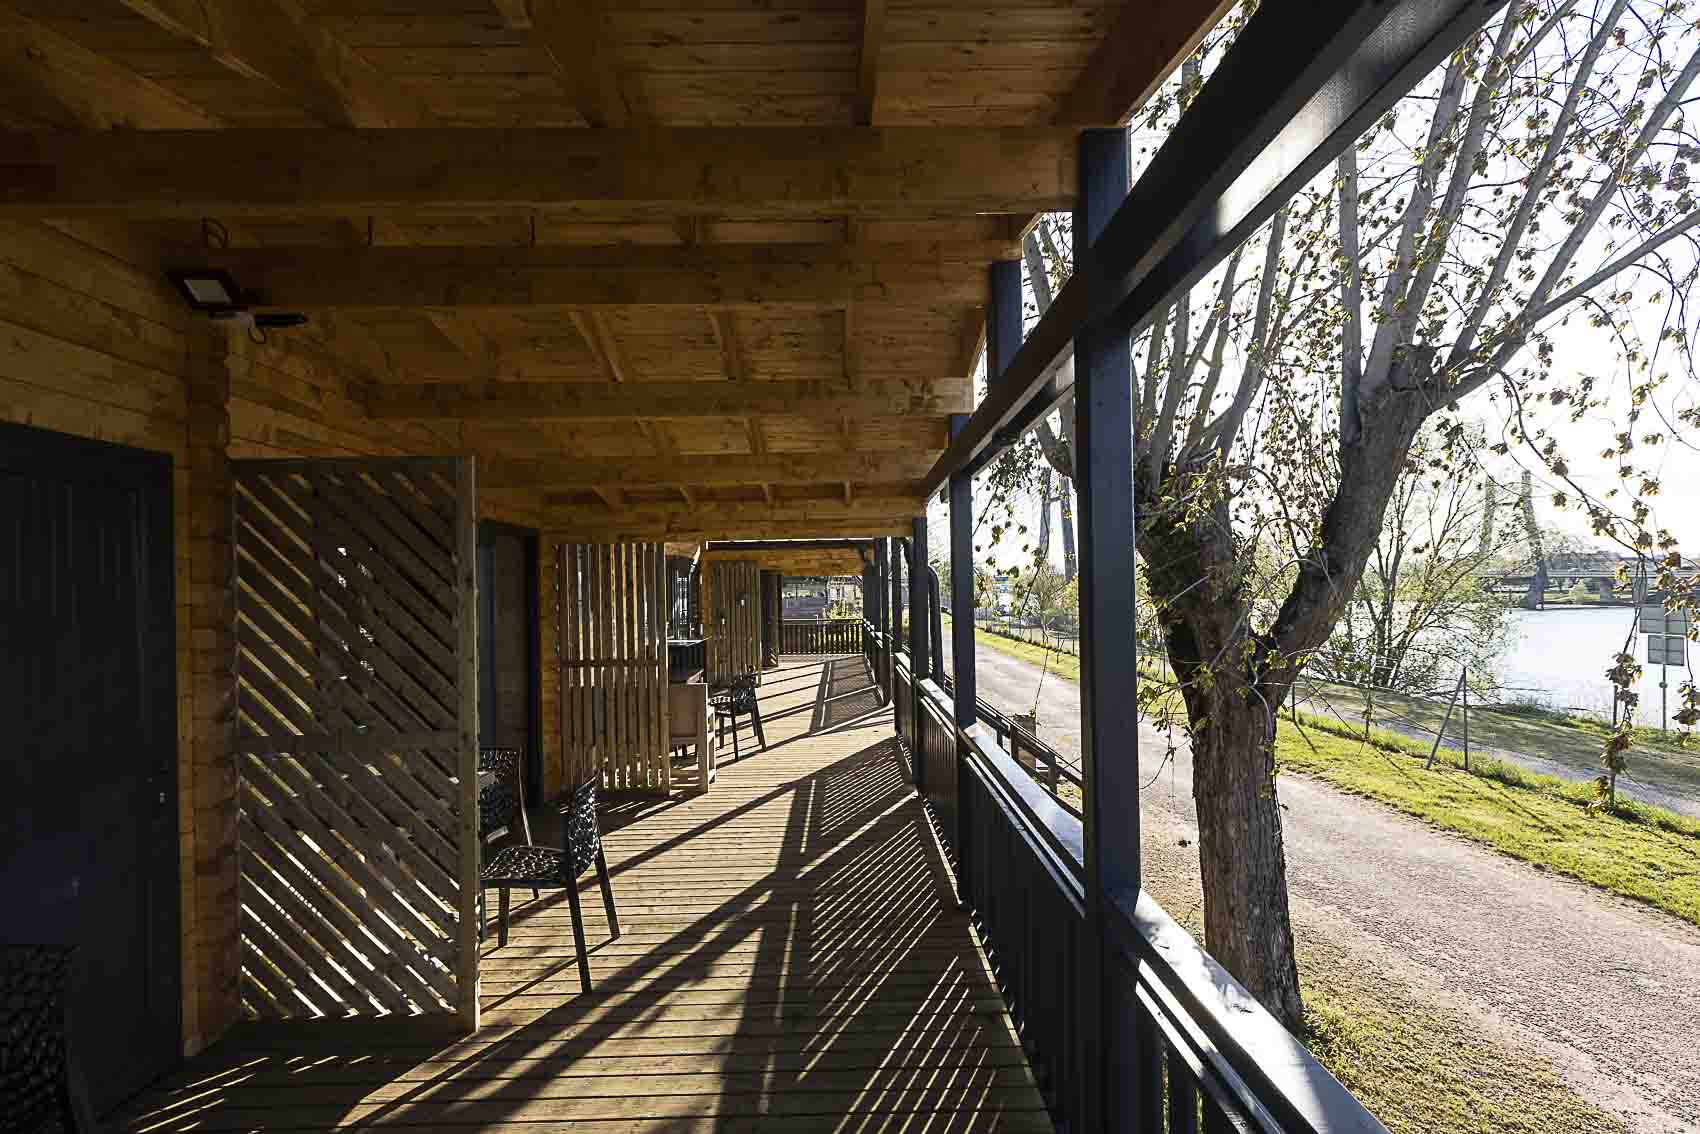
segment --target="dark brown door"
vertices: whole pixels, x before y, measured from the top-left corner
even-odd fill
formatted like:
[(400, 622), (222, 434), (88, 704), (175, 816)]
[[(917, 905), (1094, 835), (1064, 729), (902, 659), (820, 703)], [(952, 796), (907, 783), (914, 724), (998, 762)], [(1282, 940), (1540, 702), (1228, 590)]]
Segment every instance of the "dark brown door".
[(521, 748), (525, 754), (527, 796), (540, 799), (541, 783), (538, 649), (537, 536), (533, 531), (487, 521), (479, 525), (478, 558), (479, 724), (480, 744)]
[(163, 456), (0, 423), (0, 911), (0, 936), (11, 942), (69, 943), (76, 947), (68, 1004), (72, 1050), (96, 1112), (109, 1109), (175, 1063), (181, 1050), (175, 683), (170, 461)]

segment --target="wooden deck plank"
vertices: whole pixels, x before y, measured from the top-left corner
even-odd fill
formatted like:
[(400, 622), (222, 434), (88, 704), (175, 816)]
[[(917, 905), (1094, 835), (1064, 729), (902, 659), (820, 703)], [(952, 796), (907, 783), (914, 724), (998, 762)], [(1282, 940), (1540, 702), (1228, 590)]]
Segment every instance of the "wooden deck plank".
[(315, 1131), (371, 1126), (490, 1131), (571, 1127), (590, 1132), (929, 1131), (1051, 1131), (1051, 1123), (968, 917), (957, 907), (946, 866), (899, 761), (888, 712), (876, 710), (843, 720), (823, 711), (827, 688), (841, 694), (857, 659), (788, 660), (760, 689), (768, 748), (740, 739), (744, 759), (722, 762), (718, 781), (707, 795), (606, 801), (605, 839), (623, 934), (612, 940), (593, 882), (583, 892), (593, 993), (581, 994), (565, 896), (515, 892), (508, 946), (484, 943), (481, 974), (482, 1028), (469, 1037), (403, 1019), (253, 1026), (187, 1064), (126, 1110), (123, 1128), (133, 1131)]

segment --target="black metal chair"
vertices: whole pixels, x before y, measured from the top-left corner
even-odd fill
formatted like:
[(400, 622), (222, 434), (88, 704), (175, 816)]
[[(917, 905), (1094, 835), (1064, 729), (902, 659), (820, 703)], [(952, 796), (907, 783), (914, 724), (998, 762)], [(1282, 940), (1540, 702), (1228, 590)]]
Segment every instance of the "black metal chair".
[(717, 745), (723, 741), (727, 723), (730, 722), (734, 751), (734, 760), (741, 758), (737, 728), (739, 715), (748, 715), (751, 719), (753, 732), (760, 747), (765, 748), (766, 744), (757, 691), (758, 674), (752, 669), (717, 690), (709, 699), (716, 719)]
[(0, 1129), (86, 1131), (97, 1130), (82, 1083), (70, 1058), (64, 1002), (65, 984), (74, 953), (71, 946), (43, 944), (0, 944)]
[[(485, 847), (511, 840), (516, 822), (524, 844), (531, 844), (533, 840), (523, 799), (523, 750), (513, 747), (481, 747), (479, 754), (478, 768), (480, 776), (479, 798), (480, 842)], [(479, 936), (482, 941), (486, 917), (484, 894), (481, 889), (479, 896)], [(533, 889), (533, 899), (539, 897), (538, 891)]]
[(583, 992), (591, 990), (582, 912), (578, 891), (578, 877), (595, 865), (612, 936), (618, 938), (620, 930), (597, 818), (595, 781), (584, 783), (573, 790), (563, 811), (562, 847), (533, 846), (524, 816), (523, 789), (516, 774), (514, 791), (498, 790), (503, 780), (499, 772), (491, 786), (491, 811), (480, 820), (507, 827), (511, 836), (516, 813), (526, 840), (506, 844), (484, 859), (481, 869), (480, 936), (484, 925), (484, 891), (498, 889), (498, 945), (507, 945), (511, 888), (532, 888), (534, 895), (542, 888), (563, 888), (567, 892)]

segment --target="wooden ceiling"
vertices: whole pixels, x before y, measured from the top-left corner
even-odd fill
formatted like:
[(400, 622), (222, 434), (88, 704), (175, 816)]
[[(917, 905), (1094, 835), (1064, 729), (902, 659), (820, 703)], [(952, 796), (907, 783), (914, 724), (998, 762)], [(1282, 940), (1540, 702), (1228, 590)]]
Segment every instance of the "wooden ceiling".
[(921, 508), (918, 481), (946, 445), (948, 414), (970, 410), (987, 264), (1013, 255), (1032, 215), (1073, 202), (1077, 129), (1121, 122), (1217, 18), (1225, 0), (1103, 0), (1075, 3), (890, 4), (875, 0), (652, 0), (610, 5), (557, 0), (0, 0), (0, 128), (0, 218), (123, 227), (166, 267), (224, 267), (265, 307), (309, 313), (314, 341), (331, 357), (341, 410), (386, 422), (401, 448), (477, 454), (489, 511), (584, 538), (635, 535), (691, 539), (885, 534)]

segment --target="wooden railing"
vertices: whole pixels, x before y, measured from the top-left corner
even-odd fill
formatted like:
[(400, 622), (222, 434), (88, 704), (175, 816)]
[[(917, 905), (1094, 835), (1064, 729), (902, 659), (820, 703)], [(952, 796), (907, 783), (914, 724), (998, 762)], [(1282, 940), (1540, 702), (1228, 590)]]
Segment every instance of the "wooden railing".
[(863, 650), (863, 619), (792, 620), (787, 618), (781, 622), (780, 653), (784, 655), (854, 654)]
[[(1082, 820), (1022, 759), (1029, 734), (986, 718), (958, 730), (949, 691), (926, 676), (915, 685), (904, 650), (893, 662), (895, 715), (910, 755), (912, 774), (952, 861), (960, 898), (972, 911), (1058, 1129), (1136, 1130), (1188, 1134), (1204, 1131), (1262, 1131), (1268, 1134), (1385, 1134), (1384, 1127), (1148, 895), (1112, 892), (1101, 904), (1102, 926), (1089, 923)], [(871, 666), (882, 660), (883, 640), (872, 634)], [(1050, 776), (1050, 763), (1039, 762), (1040, 776)]]

